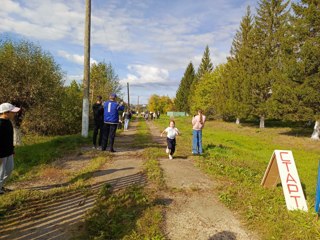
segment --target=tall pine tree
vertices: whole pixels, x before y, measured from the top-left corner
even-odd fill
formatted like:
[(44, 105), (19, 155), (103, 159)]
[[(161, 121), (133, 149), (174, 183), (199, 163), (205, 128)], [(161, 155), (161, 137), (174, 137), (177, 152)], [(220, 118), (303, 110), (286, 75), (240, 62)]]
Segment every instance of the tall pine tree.
[(208, 46), (209, 45), (207, 45), (204, 52), (202, 59), (202, 60), (197, 71), (196, 77), (196, 81), (197, 81), (201, 80), (202, 76), (206, 73), (211, 73), (213, 70), (213, 65), (211, 61), (210, 54), (210, 50)]
[(201, 84), (201, 80), (204, 75), (208, 73), (212, 73), (213, 71), (213, 65), (210, 56), (210, 50), (207, 44), (203, 56), (194, 80), (192, 84), (191, 89), (189, 96), (189, 105), (192, 112), (196, 111), (196, 109), (193, 103), (194, 103), (194, 99), (195, 91), (196, 89), (198, 84)]
[(224, 103), (222, 103), (226, 105), (225, 109), (230, 113), (227, 115), (233, 115), (236, 119), (236, 123), (239, 124), (240, 122), (240, 118), (244, 118), (248, 116), (250, 110), (249, 103), (248, 105), (250, 95), (247, 90), (248, 90), (245, 84), (247, 79), (249, 78), (249, 74), (247, 70), (247, 66), (250, 60), (249, 55), (250, 48), (252, 43), (251, 38), (252, 38), (253, 20), (249, 6), (245, 15), (242, 19), (239, 30), (237, 31), (232, 43), (231, 52), (231, 56), (228, 60), (228, 64), (226, 66), (226, 70), (224, 74), (227, 83), (226, 85), (228, 89), (227, 94), (228, 97)]
[(311, 119), (316, 121), (312, 138), (319, 140), (320, 130), (320, 91), (319, 93), (320, 85), (320, 2), (313, 0), (301, 0), (301, 3), (292, 5), (295, 14), (293, 22), (295, 41), (295, 69), (297, 70), (293, 76), (292, 80), (299, 84), (298, 85), (296, 93), (302, 107), (298, 110), (302, 110), (305, 116), (299, 115), (304, 120)]
[(248, 78), (246, 85), (249, 89), (250, 95), (251, 93), (250, 102), (251, 114), (260, 118), (260, 128), (264, 128), (265, 119), (270, 111), (270, 103), (273, 90), (273, 85), (284, 80), (286, 76), (283, 75), (284, 63), (283, 65), (284, 53), (282, 45), (287, 36), (289, 13), (288, 7), (289, 1), (279, 0), (260, 0), (255, 19), (255, 24), (252, 37), (253, 37), (252, 47), (249, 52), (251, 60), (247, 68), (250, 78)]
[(187, 101), (189, 98), (191, 86), (193, 82), (195, 77), (195, 73), (194, 68), (192, 62), (190, 62), (187, 67), (184, 74), (183, 78), (182, 78), (178, 89), (176, 93), (175, 104), (176, 109), (179, 111), (190, 113), (190, 107), (188, 101)]

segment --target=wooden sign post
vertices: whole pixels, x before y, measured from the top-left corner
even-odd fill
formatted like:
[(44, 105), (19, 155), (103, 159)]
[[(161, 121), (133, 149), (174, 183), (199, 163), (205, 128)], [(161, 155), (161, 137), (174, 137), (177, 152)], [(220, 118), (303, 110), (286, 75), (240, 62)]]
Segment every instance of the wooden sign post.
[(308, 211), (308, 209), (303, 191), (301, 184), (296, 167), (292, 152), (287, 150), (275, 150), (271, 158), (261, 183), (262, 186), (269, 188), (274, 187), (281, 181), (286, 202), (287, 208), (290, 210), (299, 210)]

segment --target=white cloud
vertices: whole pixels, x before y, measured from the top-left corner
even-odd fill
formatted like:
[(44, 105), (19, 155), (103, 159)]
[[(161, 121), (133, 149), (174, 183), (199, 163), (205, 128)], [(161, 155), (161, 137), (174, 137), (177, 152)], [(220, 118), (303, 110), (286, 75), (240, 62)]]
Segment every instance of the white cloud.
[(68, 85), (74, 80), (79, 83), (81, 83), (83, 80), (83, 75), (81, 74), (73, 74), (69, 75), (65, 75), (65, 85)]
[(64, 38), (69, 37), (73, 39), (78, 35), (77, 32), (83, 29), (84, 15), (83, 13), (84, 9), (80, 7), (75, 0), (68, 1), (68, 5), (62, 1), (56, 0), (58, 1), (46, 0), (42, 1), (32, 0), (20, 4), (12, 0), (3, 0), (4, 3), (1, 3), (0, 16), (6, 16), (1, 21), (0, 32), (14, 32), (24, 36), (37, 39), (54, 40), (64, 39)]
[[(72, 54), (69, 53), (65, 51), (61, 50), (59, 50), (58, 53), (58, 55), (72, 62), (76, 63), (80, 65), (83, 65), (84, 63), (84, 55)], [(97, 64), (98, 62), (92, 58), (90, 58), (90, 63), (93, 64), (93, 63)]]
[(168, 82), (169, 73), (168, 70), (152, 66), (135, 64), (136, 65), (130, 65), (129, 64), (128, 69), (131, 73), (127, 74), (127, 77), (123, 79), (120, 81), (122, 84), (126, 84), (127, 82), (133, 85), (138, 85), (150, 83), (163, 83)]

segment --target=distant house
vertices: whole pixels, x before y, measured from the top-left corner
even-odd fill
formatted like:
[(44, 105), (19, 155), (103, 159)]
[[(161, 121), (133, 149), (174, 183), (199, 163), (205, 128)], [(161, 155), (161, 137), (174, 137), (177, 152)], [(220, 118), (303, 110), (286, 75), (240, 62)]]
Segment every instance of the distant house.
[(167, 112), (167, 116), (174, 117), (189, 116), (186, 112)]

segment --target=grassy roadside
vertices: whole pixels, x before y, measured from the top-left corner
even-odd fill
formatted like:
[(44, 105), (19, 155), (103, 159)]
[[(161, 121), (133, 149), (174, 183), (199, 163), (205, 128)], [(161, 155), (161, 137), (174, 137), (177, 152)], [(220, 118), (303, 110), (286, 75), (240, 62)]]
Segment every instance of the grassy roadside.
[[(132, 186), (125, 189), (114, 192), (110, 192), (110, 186), (106, 185), (101, 188), (96, 204), (92, 210), (86, 215), (86, 232), (81, 236), (75, 238), (78, 239), (119, 239), (134, 240), (147, 239), (160, 240), (165, 239), (161, 228), (163, 220), (163, 206), (157, 194), (157, 187), (163, 184), (163, 178), (161, 169), (157, 160), (157, 155), (152, 146), (152, 139), (144, 120), (139, 120), (138, 129), (134, 141), (135, 144), (131, 147), (142, 149), (140, 148), (144, 148), (143, 158), (145, 159), (144, 169), (149, 182), (148, 187), (144, 186)], [(150, 182), (156, 187), (149, 187)]]
[[(29, 136), (24, 146), (18, 147), (16, 149), (15, 162), (16, 168), (14, 172), (14, 177), (11, 182), (17, 181), (21, 182), (45, 170), (48, 165), (59, 157), (69, 154), (85, 144), (89, 143), (90, 139), (88, 138), (85, 139), (78, 135), (71, 135), (69, 136), (49, 137)], [(53, 199), (57, 199), (67, 192), (81, 191), (85, 191), (90, 184), (86, 181), (90, 178), (94, 171), (98, 169), (111, 158), (107, 154), (101, 153), (93, 155), (89, 152), (85, 154), (92, 158), (89, 164), (79, 171), (72, 174), (70, 176), (66, 181), (60, 185), (44, 191), (38, 190), (29, 190), (25, 189), (12, 191), (0, 196), (0, 219), (3, 217), (13, 209), (17, 209), (28, 205), (29, 202), (37, 200)], [(30, 158), (32, 162), (30, 165), (27, 164)], [(24, 165), (27, 169), (22, 169)], [(26, 163), (21, 164), (24, 160)]]
[(91, 143), (92, 137), (84, 138), (80, 135), (68, 135), (64, 136), (25, 136), (23, 139), (24, 145), (15, 148), (15, 168), (13, 173), (11, 177), (10, 176), (10, 181), (22, 180), (38, 172), (39, 167), (43, 166), (50, 163), (58, 158), (69, 154), (84, 145)]
[[(252, 127), (237, 126), (232, 123), (214, 121), (206, 124), (203, 134), (204, 155), (200, 157), (195, 157), (197, 164), (206, 172), (222, 183), (218, 190), (220, 200), (233, 210), (239, 212), (249, 228), (255, 231), (264, 239), (320, 239), (320, 223), (315, 221), (314, 204), (318, 160), (320, 154), (319, 143), (311, 141), (306, 137), (296, 137), (291, 135), (296, 129), (280, 127), (274, 128), (267, 128), (262, 130)], [(274, 149), (288, 149), (293, 151), (300, 179), (304, 186), (310, 212), (287, 211), (281, 186), (271, 190), (261, 188), (260, 183)], [(192, 140), (190, 118), (176, 118), (176, 127), (183, 133), (177, 140), (177, 156), (191, 153), (191, 138)], [(161, 128), (168, 126), (168, 118), (163, 118), (154, 122)]]

